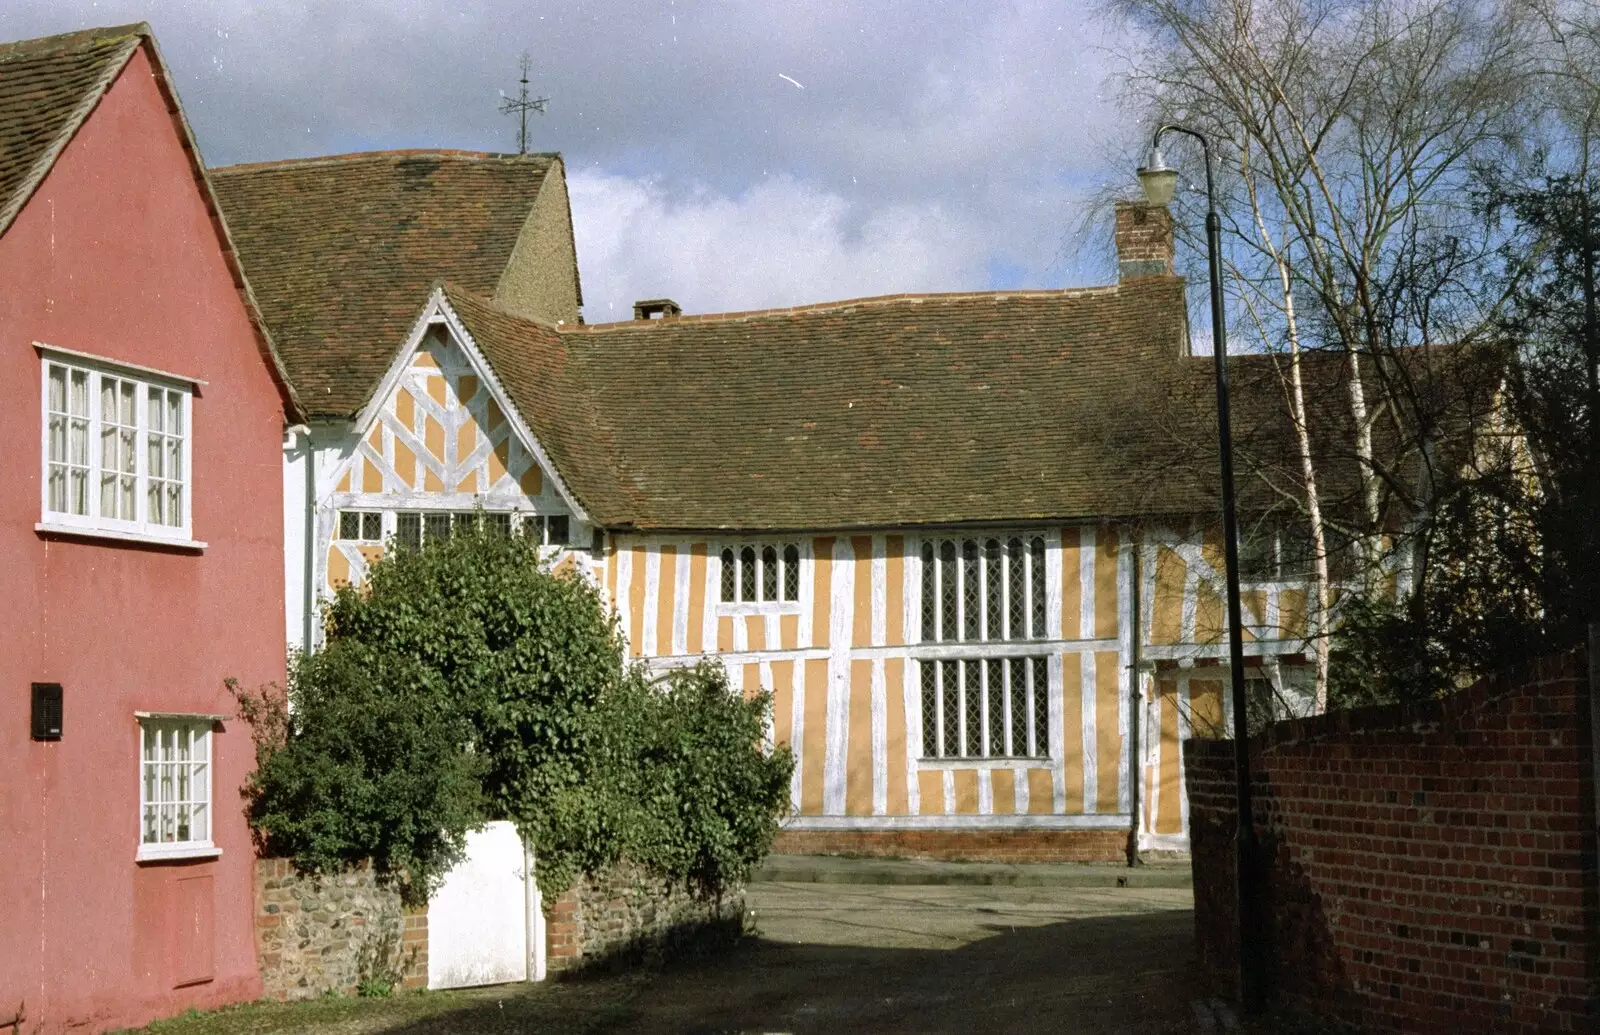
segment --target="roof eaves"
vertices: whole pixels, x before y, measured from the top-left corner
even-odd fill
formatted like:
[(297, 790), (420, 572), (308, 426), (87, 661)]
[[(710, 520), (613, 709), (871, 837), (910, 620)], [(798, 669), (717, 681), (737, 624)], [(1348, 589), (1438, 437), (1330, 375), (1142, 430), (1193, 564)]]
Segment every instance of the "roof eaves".
[(258, 347), (274, 379), (291, 423), (305, 423), (308, 415), (292, 383), (241, 263), (224, 214), (212, 188), (195, 136), (184, 112), (166, 63), (153, 34), (146, 31), (142, 41), (148, 47), (157, 85), (167, 103), (168, 111), (179, 133), (187, 157), (223, 249), (225, 262), (258, 337)]
[[(145, 21), (125, 26), (127, 37), (121, 53), (108, 62), (104, 71), (86, 92), (56, 137), (38, 158), (19, 186), (0, 208), (0, 235), (4, 234), (41, 184), (61, 154), (124, 68), (141, 41), (153, 38), (150, 27)], [(117, 30), (108, 34), (114, 38)]]

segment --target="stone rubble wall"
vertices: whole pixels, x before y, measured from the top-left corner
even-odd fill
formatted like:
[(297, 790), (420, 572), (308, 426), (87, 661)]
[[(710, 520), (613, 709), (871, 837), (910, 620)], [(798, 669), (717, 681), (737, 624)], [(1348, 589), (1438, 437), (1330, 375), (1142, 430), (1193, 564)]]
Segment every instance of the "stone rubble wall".
[(701, 937), (731, 937), (741, 930), (745, 905), (744, 888), (735, 889), (718, 901), (701, 901), (679, 885), (669, 885), (634, 864), (623, 862), (598, 874), (583, 877), (546, 905), (547, 967), (551, 973), (575, 970), (605, 961), (669, 950)]
[(363, 979), (398, 980), (405, 988), (425, 987), (427, 980), (427, 910), (407, 910), (395, 890), (379, 886), (369, 866), (322, 878), (298, 874), (288, 859), (258, 859), (255, 871), (255, 902), (258, 963), (265, 997), (283, 1000), (311, 999), (327, 993), (354, 994)]

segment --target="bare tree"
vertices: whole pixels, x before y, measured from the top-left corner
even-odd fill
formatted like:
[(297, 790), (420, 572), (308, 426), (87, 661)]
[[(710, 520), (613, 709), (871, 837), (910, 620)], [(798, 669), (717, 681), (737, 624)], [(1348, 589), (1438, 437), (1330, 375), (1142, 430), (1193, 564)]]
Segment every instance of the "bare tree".
[(1539, 124), (1527, 117), (1550, 61), (1551, 19), (1519, 0), (1110, 0), (1110, 8), (1144, 43), (1130, 55), (1126, 94), (1145, 122), (1182, 121), (1205, 131), (1219, 144), (1230, 299), (1248, 349), (1271, 354), (1293, 449), (1266, 449), (1249, 460), (1261, 484), (1308, 525), (1317, 707), (1326, 707), (1331, 586), (1329, 559), (1335, 542), (1350, 542), (1365, 589), (1393, 573), (1397, 554), (1384, 548), (1386, 535), (1427, 508), (1429, 444), (1450, 404), (1415, 353), (1471, 341), (1507, 297), (1508, 285), (1493, 275), (1499, 231), (1472, 198), (1481, 168), (1515, 166), (1534, 150)]

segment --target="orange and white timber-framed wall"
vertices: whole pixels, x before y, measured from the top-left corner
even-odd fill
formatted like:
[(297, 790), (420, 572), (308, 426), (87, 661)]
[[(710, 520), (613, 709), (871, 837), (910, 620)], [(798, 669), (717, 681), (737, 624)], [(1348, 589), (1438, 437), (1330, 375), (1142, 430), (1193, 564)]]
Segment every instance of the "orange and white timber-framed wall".
[[(1074, 523), (940, 531), (914, 530), (759, 536), (613, 536), (598, 573), (621, 618), (630, 655), (662, 668), (717, 658), (736, 687), (773, 694), (771, 740), (794, 750), (793, 808), (779, 849), (1009, 858), (1111, 859), (1124, 853), (1135, 813), (1141, 849), (1187, 847), (1181, 741), (1196, 723), (1225, 724), (1220, 543), (1211, 534), (1124, 523)], [(1304, 585), (1265, 576), (1244, 586), (1250, 675), (1292, 699), (1303, 684), (1306, 620)]]

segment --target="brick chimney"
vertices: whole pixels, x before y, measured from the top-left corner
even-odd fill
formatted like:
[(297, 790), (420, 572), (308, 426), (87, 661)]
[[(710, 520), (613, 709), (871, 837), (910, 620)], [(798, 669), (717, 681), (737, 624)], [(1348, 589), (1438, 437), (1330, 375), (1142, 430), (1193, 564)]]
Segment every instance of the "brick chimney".
[(1174, 238), (1171, 215), (1167, 207), (1140, 202), (1118, 201), (1115, 207), (1115, 240), (1119, 270), (1119, 281), (1125, 282), (1148, 277), (1170, 276), (1174, 275)]
[(635, 320), (646, 320), (677, 317), (682, 313), (681, 307), (673, 300), (665, 298), (636, 301), (633, 306)]

